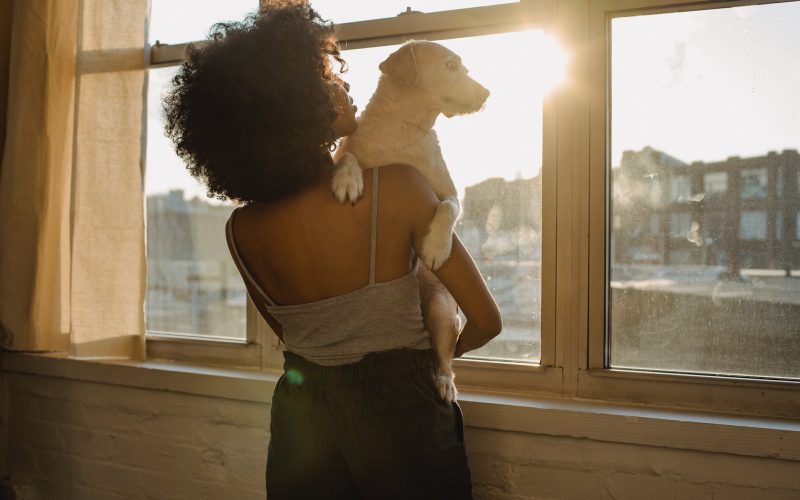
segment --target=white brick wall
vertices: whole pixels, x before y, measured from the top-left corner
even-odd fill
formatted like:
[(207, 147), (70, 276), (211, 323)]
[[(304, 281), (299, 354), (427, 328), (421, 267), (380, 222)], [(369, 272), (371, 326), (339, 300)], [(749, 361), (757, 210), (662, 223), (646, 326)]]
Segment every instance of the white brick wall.
[[(38, 499), (216, 499), (231, 500), (264, 499), (264, 474), (268, 421), (268, 404), (20, 373), (5, 373), (9, 415), (10, 478), (13, 484), (34, 486)], [(528, 499), (631, 499), (784, 500), (800, 498), (800, 462), (794, 461), (635, 445), (539, 434), (468, 428), (466, 438), (477, 499), (519, 500)]]
[(471, 429), (467, 436), (476, 498), (506, 500), (549, 499), (580, 500), (610, 499), (677, 500), (699, 499), (708, 500), (800, 499), (800, 462), (770, 459), (575, 439), (477, 429)]
[(36, 486), (40, 499), (109, 499), (132, 498), (163, 499), (263, 499), (268, 417), (268, 406), (264, 404), (21, 374), (7, 374), (10, 409), (9, 427), (10, 475), (12, 482)]

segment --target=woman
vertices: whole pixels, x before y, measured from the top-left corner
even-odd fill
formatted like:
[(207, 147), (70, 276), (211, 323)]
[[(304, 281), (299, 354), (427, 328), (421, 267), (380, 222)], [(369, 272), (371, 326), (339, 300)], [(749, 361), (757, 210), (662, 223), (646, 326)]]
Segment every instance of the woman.
[[(421, 175), (410, 166), (390, 165), (365, 172), (365, 197), (357, 204), (341, 204), (332, 196), (330, 182), (333, 166), (330, 154), (338, 139), (355, 131), (355, 111), (347, 86), (332, 69), (331, 59), (343, 66), (333, 32), (307, 4), (297, 1), (273, 4), (241, 23), (216, 25), (213, 39), (206, 47), (190, 49), (165, 103), (168, 133), (192, 174), (207, 184), (210, 195), (244, 204), (232, 214), (227, 227), (228, 243), (255, 306), (285, 344), (285, 369), (273, 396), (267, 475), (268, 498), (471, 498), (471, 489), (458, 407), (441, 401), (434, 386), (435, 362), (420, 311), (416, 277), (418, 248), (439, 202)], [(456, 356), (482, 346), (501, 331), (500, 314), (476, 267), (458, 238), (454, 236), (452, 256), (435, 274), (451, 292), (467, 319), (458, 341)]]

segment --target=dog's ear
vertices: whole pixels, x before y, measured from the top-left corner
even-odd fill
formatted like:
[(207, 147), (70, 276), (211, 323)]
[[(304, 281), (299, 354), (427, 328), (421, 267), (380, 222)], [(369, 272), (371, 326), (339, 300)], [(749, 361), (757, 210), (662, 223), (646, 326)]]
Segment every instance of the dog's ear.
[(413, 43), (409, 42), (402, 46), (396, 51), (389, 55), (387, 59), (380, 63), (379, 68), (382, 73), (390, 78), (407, 86), (412, 86), (416, 84), (419, 76)]

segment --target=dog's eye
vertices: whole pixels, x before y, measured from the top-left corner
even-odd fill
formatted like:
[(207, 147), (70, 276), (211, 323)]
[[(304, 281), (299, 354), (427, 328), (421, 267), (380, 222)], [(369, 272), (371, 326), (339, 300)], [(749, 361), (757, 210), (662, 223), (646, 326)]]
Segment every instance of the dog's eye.
[(457, 62), (457, 61), (451, 59), (447, 61), (446, 65), (449, 71), (457, 71), (459, 66)]

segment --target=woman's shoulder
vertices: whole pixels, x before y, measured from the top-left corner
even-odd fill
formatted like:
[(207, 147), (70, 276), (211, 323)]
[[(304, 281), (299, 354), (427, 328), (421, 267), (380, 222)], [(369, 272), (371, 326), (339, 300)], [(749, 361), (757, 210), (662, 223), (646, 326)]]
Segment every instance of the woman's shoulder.
[(417, 237), (426, 233), (440, 202), (424, 175), (412, 166), (400, 164), (392, 164), (380, 167), (379, 184), (379, 200), (380, 210), (394, 221), (396, 227), (409, 229)]
[(386, 196), (393, 199), (397, 198), (415, 202), (417, 204), (427, 205), (432, 204), (438, 205), (438, 199), (427, 180), (421, 172), (413, 166), (405, 164), (390, 164), (379, 167), (380, 188), (381, 196)]

